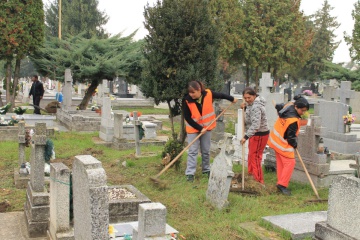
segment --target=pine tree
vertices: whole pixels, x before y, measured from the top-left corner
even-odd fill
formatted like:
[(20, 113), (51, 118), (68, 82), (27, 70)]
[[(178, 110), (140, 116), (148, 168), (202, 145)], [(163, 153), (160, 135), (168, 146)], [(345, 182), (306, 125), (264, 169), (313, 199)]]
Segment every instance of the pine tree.
[(336, 17), (332, 17), (329, 12), (334, 9), (329, 4), (327, 0), (325, 0), (323, 5), (321, 9), (317, 11), (313, 17), (314, 27), (314, 35), (312, 43), (310, 49), (312, 56), (308, 62), (305, 67), (308, 71), (309, 78), (314, 80), (318, 79), (322, 71), (326, 71), (326, 66), (324, 61), (328, 61), (332, 62), (334, 53), (340, 42), (335, 42), (336, 34), (335, 36), (334, 31), (341, 25), (336, 21)]
[[(150, 32), (145, 38), (145, 43), (144, 52), (146, 61), (144, 67), (144, 74), (140, 87), (145, 96), (154, 98), (156, 104), (163, 102), (168, 103), (170, 114), (171, 121), (175, 115), (181, 115), (181, 100), (186, 91), (188, 82), (192, 80), (198, 80), (203, 82), (206, 86), (215, 90), (222, 84), (217, 78), (217, 67), (219, 40), (219, 35), (217, 29), (212, 22), (207, 2), (202, 0), (165, 0), (158, 1), (154, 7), (146, 6), (144, 15), (145, 17), (145, 28)], [(172, 132), (175, 139), (176, 134), (172, 124)], [(175, 105), (170, 104), (174, 101)]]
[(359, 1), (354, 4), (354, 9), (352, 12), (352, 17), (354, 21), (354, 27), (352, 31), (352, 36), (349, 36), (344, 32), (345, 37), (344, 38), (348, 46), (349, 44), (350, 46), (349, 50), (351, 59), (355, 62), (359, 62), (360, 60), (360, 37), (359, 39), (360, 31), (360, 1)]
[[(6, 62), (6, 90), (7, 92), (6, 101), (11, 102), (14, 107), (14, 104), (16, 91), (15, 89), (18, 84), (21, 60), (41, 46), (44, 36), (44, 19), (43, 4), (41, 0), (22, 1), (17, 0), (0, 1), (0, 20), (0, 28), (2, 29), (2, 33), (0, 36), (0, 59), (5, 60)], [(12, 63), (15, 59), (15, 67), (14, 74), (12, 74)], [(14, 80), (10, 81), (12, 76), (14, 76)]]
[[(105, 13), (98, 10), (98, 0), (62, 0), (62, 7), (61, 5), (62, 13), (62, 27), (61, 25), (62, 32), (62, 36), (70, 35), (74, 36), (84, 32), (84, 37), (89, 38), (96, 36), (102, 38), (108, 37), (108, 35), (103, 27), (108, 21), (108, 17)], [(49, 36), (58, 37), (59, 21), (59, 0), (56, 0), (48, 6), (47, 6), (45, 15), (46, 27), (46, 31)]]

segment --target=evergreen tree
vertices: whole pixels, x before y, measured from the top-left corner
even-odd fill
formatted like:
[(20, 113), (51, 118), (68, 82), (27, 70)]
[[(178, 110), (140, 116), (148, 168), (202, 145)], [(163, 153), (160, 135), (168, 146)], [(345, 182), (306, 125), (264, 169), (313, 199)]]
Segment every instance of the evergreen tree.
[[(6, 60), (6, 90), (7, 92), (6, 101), (11, 102), (14, 107), (16, 89), (17, 88), (20, 71), (20, 66), (21, 60), (41, 46), (44, 36), (44, 19), (43, 4), (41, 0), (23, 1), (17, 0), (0, 1), (0, 20), (0, 26), (2, 30), (2, 34), (0, 36), (0, 59)], [(15, 59), (15, 67), (14, 72), (12, 75), (12, 63)], [(13, 75), (14, 79), (11, 81)]]
[[(163, 102), (167, 102), (169, 108), (171, 123), (174, 116), (181, 114), (181, 100), (187, 89), (188, 82), (192, 80), (198, 80), (203, 82), (206, 86), (215, 90), (222, 84), (217, 78), (217, 67), (219, 40), (219, 35), (217, 29), (212, 22), (207, 1), (199, 0), (158, 0), (154, 7), (146, 6), (144, 15), (145, 19), (144, 26), (150, 32), (145, 38), (145, 42), (144, 53), (146, 61), (144, 67), (144, 74), (140, 87), (145, 96), (154, 98), (156, 104)], [(172, 123), (172, 132), (175, 139), (176, 134)], [(183, 134), (179, 137), (183, 140)], [(174, 101), (175, 105), (170, 104)]]
[(358, 63), (360, 60), (360, 37), (359, 39), (360, 33), (360, 1), (357, 1), (354, 5), (354, 10), (352, 10), (352, 17), (354, 21), (354, 27), (352, 31), (352, 36), (349, 36), (344, 32), (345, 37), (344, 38), (348, 46), (349, 44), (350, 46), (349, 50), (350, 54), (351, 60)]
[(341, 25), (336, 21), (336, 17), (332, 17), (329, 12), (334, 8), (329, 5), (328, 0), (325, 0), (323, 5), (321, 9), (316, 12), (312, 17), (314, 24), (314, 35), (312, 43), (310, 49), (312, 56), (307, 63), (305, 67), (308, 73), (308, 77), (314, 80), (319, 79), (321, 72), (326, 70), (326, 66), (323, 60), (332, 62), (334, 53), (340, 42), (335, 42), (335, 36), (334, 31)]
[[(62, 30), (62, 36), (70, 35), (73, 36), (77, 35), (83, 32), (85, 33), (84, 37), (89, 38), (96, 36), (102, 38), (107, 38), (108, 35), (103, 27), (108, 21), (108, 17), (105, 13), (98, 10), (98, 0), (62, 0), (61, 12), (62, 22), (61, 28)], [(45, 17), (47, 34), (50, 36), (57, 37), (58, 36), (59, 22), (59, 0), (54, 0), (46, 9)]]
[(51, 38), (46, 42), (44, 47), (31, 56), (31, 59), (34, 63), (37, 70), (43, 75), (63, 82), (65, 69), (69, 67), (72, 71), (73, 81), (90, 83), (90, 85), (79, 107), (81, 109), (85, 109), (93, 93), (102, 79), (112, 80), (116, 77), (124, 77), (130, 81), (137, 77), (141, 74), (141, 64), (143, 57), (141, 49), (143, 41), (134, 42), (132, 37), (136, 34), (134, 33), (129, 36), (125, 37), (118, 35), (105, 39), (87, 39), (79, 35), (61, 40), (55, 37)]

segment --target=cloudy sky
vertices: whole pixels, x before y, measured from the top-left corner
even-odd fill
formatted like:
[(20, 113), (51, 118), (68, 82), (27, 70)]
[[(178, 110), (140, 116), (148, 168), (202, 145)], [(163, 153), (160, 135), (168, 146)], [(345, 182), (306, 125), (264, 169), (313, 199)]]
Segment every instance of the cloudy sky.
[[(147, 32), (143, 27), (143, 23), (144, 19), (143, 14), (144, 7), (148, 2), (151, 7), (156, 3), (156, 0), (99, 0), (99, 9), (105, 11), (110, 18), (106, 28), (112, 35), (121, 32), (125, 35), (129, 34), (139, 28), (136, 38), (139, 39), (145, 36)], [(351, 14), (354, 4), (358, 0), (328, 0), (329, 4), (334, 8), (331, 13), (332, 16), (337, 17), (337, 21), (342, 25), (334, 32), (338, 36), (336, 41), (342, 41), (334, 56), (334, 62), (343, 62), (350, 61), (348, 50), (348, 48), (343, 39), (343, 33), (344, 31), (351, 35), (354, 22), (352, 19)], [(301, 0), (301, 8), (307, 16), (314, 13), (322, 7), (324, 0)]]

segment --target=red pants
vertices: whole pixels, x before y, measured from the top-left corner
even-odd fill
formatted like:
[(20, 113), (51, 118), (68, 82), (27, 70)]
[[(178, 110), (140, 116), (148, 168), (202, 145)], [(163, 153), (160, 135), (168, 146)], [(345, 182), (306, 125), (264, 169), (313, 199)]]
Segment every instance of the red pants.
[(249, 143), (248, 164), (248, 173), (253, 175), (254, 179), (260, 183), (264, 183), (263, 173), (261, 164), (262, 160), (263, 152), (268, 140), (269, 134), (268, 135), (260, 136), (253, 136), (249, 138)]
[(277, 176), (278, 180), (277, 184), (281, 185), (285, 187), (288, 187), (291, 176), (293, 172), (295, 165), (295, 159), (293, 158), (288, 158), (283, 156), (276, 152), (276, 160)]

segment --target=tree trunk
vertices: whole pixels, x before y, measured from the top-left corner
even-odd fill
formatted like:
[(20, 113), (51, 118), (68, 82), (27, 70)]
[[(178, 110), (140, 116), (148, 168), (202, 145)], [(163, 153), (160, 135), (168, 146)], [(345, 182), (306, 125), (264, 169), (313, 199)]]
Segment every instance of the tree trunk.
[(259, 88), (259, 66), (257, 66), (255, 70), (255, 92), (258, 92)]
[(180, 134), (179, 141), (180, 141), (183, 146), (185, 142), (185, 141), (187, 134), (186, 136), (185, 123), (184, 114), (182, 110), (181, 115), (181, 119)]
[(91, 98), (96, 89), (99, 84), (100, 83), (96, 80), (92, 80), (91, 85), (90, 85), (85, 93), (85, 95), (80, 104), (79, 107), (80, 110), (84, 110), (86, 109)]
[(16, 59), (15, 69), (14, 74), (14, 80), (12, 84), (11, 83), (12, 89), (12, 93), (11, 100), (12, 108), (16, 107), (15, 106), (15, 101), (17, 93), (17, 87), (19, 79), (20, 71), (21, 60), (20, 59)]
[(6, 63), (6, 103), (10, 102), (11, 95), (10, 93), (11, 87), (10, 89), (11, 77), (11, 66), (12, 68), (11, 63), (12, 61), (11, 60), (7, 60)]
[(177, 137), (175, 132), (174, 125), (174, 118), (173, 114), (171, 110), (171, 106), (170, 101), (167, 100), (167, 102), (169, 110), (169, 117), (171, 125), (171, 130), (173, 139), (176, 140), (176, 136)]
[(246, 63), (246, 87), (249, 87), (250, 71), (250, 68), (248, 63)]

